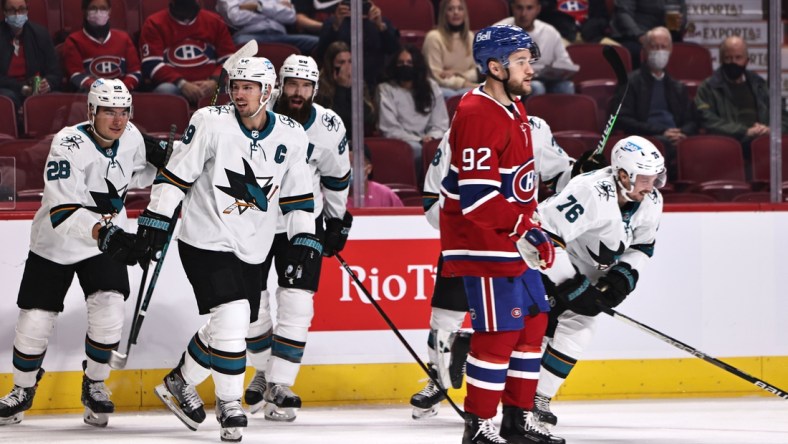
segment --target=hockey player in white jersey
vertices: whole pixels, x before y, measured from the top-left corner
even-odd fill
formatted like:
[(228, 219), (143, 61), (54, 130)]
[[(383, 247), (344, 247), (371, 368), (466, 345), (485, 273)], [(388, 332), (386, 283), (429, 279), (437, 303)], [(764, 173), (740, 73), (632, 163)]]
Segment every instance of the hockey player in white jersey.
[[(432, 375), (445, 387), (460, 388), (462, 381), (464, 360), (468, 352), (471, 331), (460, 330), (468, 309), (468, 305), (462, 279), (441, 276), (442, 258), (439, 258), (435, 285), (431, 301), (430, 332), (428, 338), (429, 367)], [(572, 176), (580, 171), (573, 160), (556, 142), (547, 121), (535, 116), (529, 116), (529, 123), (533, 140), (535, 169), (539, 176), (540, 182), (548, 189), (559, 191), (567, 184)], [(441, 192), (441, 182), (446, 175), (450, 164), (451, 151), (448, 146), (449, 130), (442, 139), (425, 177), (423, 193), (423, 205), (428, 222), (435, 228), (439, 229), (439, 209), (443, 196)], [(425, 387), (411, 397), (412, 415), (413, 419), (422, 419), (436, 415), (441, 401), (446, 397), (429, 379)]]
[(42, 364), (57, 316), (64, 308), (64, 299), (76, 273), (85, 296), (88, 326), (85, 341), (86, 359), (83, 364), (82, 402), (86, 407), (84, 421), (89, 424), (102, 427), (107, 425), (107, 415), (115, 410), (104, 380), (110, 375), (109, 358), (121, 339), (124, 316), (124, 302), (129, 296), (127, 265), (133, 265), (143, 252), (135, 249), (134, 236), (120, 228), (126, 223), (125, 198), (128, 189), (146, 187), (152, 183), (158, 168), (164, 167), (167, 154), (156, 145), (146, 145), (140, 132), (129, 120), (132, 116), (132, 98), (122, 81), (98, 79), (91, 85), (88, 95), (88, 120), (63, 129), (54, 136), (45, 166), (42, 205), (32, 221), (30, 248), (17, 300), (20, 311), (17, 322), (13, 353), (13, 369), (14, 387), (8, 395), (0, 399), (0, 425), (19, 423), (31, 405), (38, 383), (44, 372)]
[(188, 428), (195, 430), (206, 417), (203, 404), (195, 388), (210, 375), (213, 379), (217, 403), (215, 411), (222, 441), (240, 441), (248, 420), (241, 404), (246, 363), (246, 338), (250, 323), (257, 319), (262, 278), (261, 267), (271, 247), (281, 211), (290, 245), (283, 274), (290, 279), (309, 279), (321, 262), (322, 246), (314, 231), (312, 179), (306, 160), (309, 141), (301, 125), (290, 118), (265, 110), (276, 81), (276, 74), (270, 60), (260, 57), (240, 58), (228, 71), (228, 88), (232, 105), (204, 107), (194, 113), (180, 143), (176, 145), (168, 165), (157, 178), (152, 189), (150, 204), (139, 219), (137, 237), (148, 242), (151, 251), (160, 251), (167, 239), (167, 230), (177, 207), (183, 200), (182, 223), (178, 243), (181, 262), (194, 291), (200, 314), (209, 314), (209, 319), (191, 339), (179, 363), (155, 390), (162, 401)]
[(556, 261), (551, 269), (542, 271), (547, 292), (556, 301), (550, 316), (534, 405), (536, 416), (548, 427), (557, 423), (557, 418), (550, 410), (549, 404), (591, 340), (600, 304), (612, 308), (621, 303), (636, 287), (639, 275), (652, 255), (664, 201), (658, 189), (665, 184), (664, 158), (654, 145), (643, 137), (631, 136), (619, 141), (612, 149), (611, 166), (573, 178), (562, 191), (539, 205), (543, 228), (551, 237), (556, 245)]
[[(318, 287), (320, 272), (320, 262), (309, 279), (287, 279), (284, 275), (285, 260), (291, 248), (284, 225), (280, 223), (272, 248), (262, 268), (263, 284), (258, 320), (251, 324), (247, 338), (248, 357), (256, 372), (243, 397), (253, 413), (263, 409), (266, 420), (293, 421), (302, 399), (291, 390), (299, 371), (313, 314), (313, 296)], [(313, 103), (319, 79), (318, 66), (310, 56), (292, 55), (283, 62), (279, 77), (279, 95), (272, 105), (274, 111), (292, 118), (304, 126), (310, 141), (307, 156), (312, 176), (312, 185), (315, 198), (315, 235), (324, 238), (324, 256), (331, 256), (343, 249), (353, 217), (346, 210), (350, 170), (346, 132), (343, 122), (335, 112)], [(273, 262), (279, 277), (276, 293), (277, 317), (275, 324), (271, 314), (267, 279)]]

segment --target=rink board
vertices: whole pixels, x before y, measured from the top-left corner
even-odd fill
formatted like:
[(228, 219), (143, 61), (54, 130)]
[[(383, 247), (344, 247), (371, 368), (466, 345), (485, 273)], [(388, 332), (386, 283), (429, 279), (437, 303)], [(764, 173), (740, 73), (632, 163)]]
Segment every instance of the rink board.
[[(788, 386), (788, 324), (782, 320), (788, 310), (783, 269), (788, 260), (788, 212), (665, 213), (652, 262), (641, 276), (637, 291), (620, 306), (621, 312), (783, 389)], [(422, 385), (420, 369), (334, 259), (325, 259), (322, 284), (316, 296), (316, 314), (304, 359), (304, 365), (295, 388), (307, 403), (335, 403), (405, 400)], [(596, 335), (584, 358), (558, 395), (563, 399), (749, 395), (766, 394), (750, 384), (627, 325), (600, 314)], [(420, 215), (357, 217), (344, 256), (424, 361), (435, 258), (439, 249), (437, 234)], [(175, 365), (189, 339), (206, 318), (196, 315), (196, 306), (174, 245), (169, 253), (137, 345), (132, 350), (127, 370), (115, 372), (108, 382), (119, 408), (134, 409), (160, 406), (152, 391), (169, 368)], [(43, 366), (47, 372), (33, 408), (50, 410), (79, 409), (80, 364), (84, 357), (85, 312), (82, 294), (76, 282), (67, 296), (65, 313), (61, 314)], [(11, 354), (17, 308), (14, 304), (27, 254), (30, 220), (0, 220), (0, 273), (4, 295), (0, 310), (0, 393), (11, 387)], [(127, 326), (131, 318), (141, 271), (137, 267), (130, 271), (133, 296), (127, 305)], [(206, 402), (213, 399), (209, 381), (200, 388)], [(273, 276), (268, 288), (276, 287)]]

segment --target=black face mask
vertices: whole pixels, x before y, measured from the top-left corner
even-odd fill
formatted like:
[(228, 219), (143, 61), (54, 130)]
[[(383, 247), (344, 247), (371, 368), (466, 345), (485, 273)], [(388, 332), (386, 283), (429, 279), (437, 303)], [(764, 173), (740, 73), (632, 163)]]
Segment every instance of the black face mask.
[(200, 9), (200, 7), (196, 1), (197, 0), (172, 0), (169, 6), (169, 10), (173, 17), (180, 21), (191, 21), (196, 17)]
[(107, 36), (110, 30), (110, 24), (108, 21), (104, 26), (99, 26), (93, 25), (86, 21), (84, 23), (84, 28), (88, 35), (98, 40), (103, 41)]
[(410, 81), (414, 80), (415, 76), (415, 70), (413, 66), (405, 65), (397, 66), (395, 70), (395, 75), (396, 79), (403, 82)]
[(746, 69), (746, 66), (742, 66), (734, 63), (722, 63), (722, 70), (726, 77), (730, 80), (738, 80), (744, 73)]
[(464, 23), (462, 23), (458, 25), (447, 24), (448, 28), (450, 32), (455, 33), (461, 32), (464, 28)]

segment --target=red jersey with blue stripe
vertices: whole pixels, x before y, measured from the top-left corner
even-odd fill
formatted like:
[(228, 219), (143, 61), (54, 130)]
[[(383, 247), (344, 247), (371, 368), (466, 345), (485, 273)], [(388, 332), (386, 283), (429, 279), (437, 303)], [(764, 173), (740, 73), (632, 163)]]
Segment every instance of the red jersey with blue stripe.
[(89, 35), (82, 29), (69, 35), (63, 45), (63, 62), (69, 82), (80, 90), (87, 90), (97, 78), (114, 79), (120, 79), (130, 91), (134, 91), (141, 81), (141, 72), (140, 61), (137, 50), (130, 37), (126, 32), (115, 29), (110, 30), (106, 39), (102, 42)]
[(485, 93), (483, 85), (463, 96), (452, 122), (449, 143), (452, 152), (449, 172), (442, 182), (441, 191), (445, 198), (440, 217), (441, 247), (444, 260), (443, 276), (513, 277), (522, 275), (527, 268), (510, 237), (521, 218), (530, 218), (536, 207), (537, 183), (534, 166), (533, 144), (530, 127), (524, 106), (518, 99), (508, 108)]

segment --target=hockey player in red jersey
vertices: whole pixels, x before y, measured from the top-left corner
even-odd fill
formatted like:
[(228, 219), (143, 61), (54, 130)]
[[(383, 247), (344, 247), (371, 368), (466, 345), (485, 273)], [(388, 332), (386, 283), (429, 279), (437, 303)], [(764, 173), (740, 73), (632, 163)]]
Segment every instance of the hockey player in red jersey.
[[(551, 242), (540, 228), (534, 213), (537, 203), (533, 148), (530, 128), (524, 106), (517, 96), (530, 93), (530, 82), (534, 74), (530, 63), (538, 57), (538, 48), (527, 33), (515, 26), (491, 26), (478, 32), (474, 40), (474, 58), (481, 72), (487, 75), (487, 82), (464, 96), (457, 109), (450, 132), (451, 167), (441, 186), (445, 199), (440, 216), (441, 247), (444, 260), (442, 276), (463, 278), (474, 330), (467, 365), (466, 423), (463, 444), (522, 443), (526, 442), (563, 443), (562, 439), (554, 437), (536, 421), (531, 410), (539, 373), (540, 347), (547, 323), (548, 302), (538, 269), (548, 269), (552, 264), (555, 252)], [(492, 421), (499, 402), (503, 403), (503, 420), (500, 434)]]

